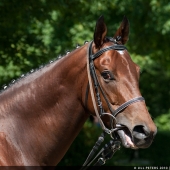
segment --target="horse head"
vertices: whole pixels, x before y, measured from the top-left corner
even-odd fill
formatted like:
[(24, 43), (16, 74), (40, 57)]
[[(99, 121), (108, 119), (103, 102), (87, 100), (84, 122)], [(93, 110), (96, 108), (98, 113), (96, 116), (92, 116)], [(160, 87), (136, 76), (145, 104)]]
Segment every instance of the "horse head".
[[(102, 16), (97, 21), (94, 33), (94, 39), (91, 45), (91, 60), (93, 60), (95, 71), (96, 80), (100, 87), (99, 92), (103, 108), (102, 108), (105, 113), (108, 113), (114, 117), (115, 117), (115, 120), (110, 121), (110, 116), (107, 114), (100, 115), (100, 118), (107, 128), (111, 128), (113, 126), (120, 126), (123, 128), (117, 129), (115, 135), (120, 138), (124, 147), (129, 148), (135, 149), (140, 148), (146, 148), (150, 146), (157, 131), (157, 128), (152, 120), (147, 108), (143, 97), (141, 97), (141, 93), (139, 87), (140, 67), (132, 61), (130, 55), (124, 45), (128, 41), (129, 35), (129, 23), (127, 18), (125, 17), (113, 37), (106, 37), (107, 29), (106, 25)], [(94, 113), (91, 99), (88, 103), (90, 110)], [(117, 113), (113, 114), (116, 109)], [(95, 81), (93, 85), (96, 83)]]

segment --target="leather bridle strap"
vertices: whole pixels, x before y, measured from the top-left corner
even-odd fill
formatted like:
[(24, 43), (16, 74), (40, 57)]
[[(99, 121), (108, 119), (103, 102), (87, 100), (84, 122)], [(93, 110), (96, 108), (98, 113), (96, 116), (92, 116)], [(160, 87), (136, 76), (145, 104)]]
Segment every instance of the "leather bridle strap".
[(92, 44), (93, 41), (92, 41), (89, 46), (88, 50), (87, 63), (87, 71), (89, 83), (91, 95), (93, 105), (96, 115), (101, 126), (103, 130), (107, 132), (109, 129), (107, 131), (107, 129), (104, 124), (100, 117), (96, 103), (93, 90), (92, 80), (90, 72), (90, 63), (89, 59), (90, 53), (90, 48)]
[(110, 46), (100, 50), (96, 53), (95, 54), (90, 56), (90, 59), (93, 60), (99, 57), (100, 55), (109, 50), (124, 50), (127, 48), (123, 45), (119, 45), (115, 44), (114, 46)]
[(124, 103), (120, 106), (114, 111), (112, 113), (113, 116), (115, 116), (124, 109), (130, 105), (136, 102), (142, 101), (146, 100), (141, 96), (139, 97), (137, 97), (130, 100)]
[(86, 88), (85, 101), (85, 108), (87, 108), (87, 104), (88, 100), (89, 88), (90, 88), (89, 85), (89, 81)]

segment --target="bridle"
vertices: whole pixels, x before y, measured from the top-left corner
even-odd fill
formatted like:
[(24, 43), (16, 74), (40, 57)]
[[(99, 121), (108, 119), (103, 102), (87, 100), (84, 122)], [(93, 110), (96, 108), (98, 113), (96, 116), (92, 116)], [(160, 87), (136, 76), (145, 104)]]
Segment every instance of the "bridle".
[[(110, 46), (109, 46), (98, 51), (97, 53), (93, 54), (92, 51), (92, 45), (93, 41), (90, 42), (88, 50), (87, 68), (89, 84), (91, 86), (89, 86), (91, 94), (93, 104), (94, 108), (96, 108), (96, 103), (93, 96), (94, 96), (93, 88), (92, 85), (92, 81), (94, 86), (98, 109), (97, 110), (95, 109), (96, 115), (98, 118), (102, 128), (105, 132), (111, 135), (116, 129), (117, 131), (116, 122), (116, 117), (118, 113), (119, 113), (130, 105), (136, 102), (143, 101), (144, 101), (144, 98), (141, 96), (133, 98), (130, 100), (129, 100), (121, 105), (115, 110), (113, 110), (108, 99), (105, 94), (105, 93), (100, 84), (97, 77), (94, 64), (94, 60), (100, 56), (105, 52), (109, 50), (126, 50), (126, 46), (117, 44), (115, 39), (108, 37), (109, 41), (114, 42), (114, 45)], [(111, 124), (111, 129), (106, 128), (101, 118), (104, 115), (109, 115), (112, 119), (111, 123), (112, 121), (112, 124), (114, 119), (114, 128)], [(102, 104), (100, 95), (99, 90), (100, 90), (104, 98), (111, 113), (105, 113)], [(99, 113), (98, 111), (99, 109)]]
[[(99, 154), (91, 161), (92, 157), (97, 149), (98, 149), (100, 145), (104, 140), (105, 133), (110, 135), (112, 140), (111, 141), (112, 144), (105, 146), (101, 152), (102, 157), (100, 157), (95, 165), (96, 166), (103, 165), (105, 162), (105, 160), (110, 159), (113, 155), (120, 147), (120, 141), (115, 138), (115, 136), (113, 137), (114, 132), (124, 127), (118, 124), (117, 125), (116, 117), (119, 113), (130, 105), (136, 102), (144, 101), (144, 98), (141, 96), (133, 98), (129, 100), (121, 105), (115, 110), (113, 110), (108, 99), (105, 94), (98, 80), (94, 64), (94, 60), (99, 57), (105, 52), (109, 50), (118, 50), (116, 51), (122, 50), (126, 50), (126, 47), (123, 45), (118, 45), (117, 40), (109, 37), (107, 37), (107, 40), (114, 43), (114, 45), (103, 48), (94, 54), (93, 55), (92, 48), (93, 41), (91, 41), (88, 48), (87, 65), (88, 80), (89, 84), (87, 87), (86, 94), (86, 98), (85, 103), (87, 103), (88, 87), (90, 91), (94, 108), (96, 115), (101, 126), (103, 130), (103, 131), (102, 135), (101, 135), (90, 153), (83, 166), (89, 166), (92, 162)], [(101, 117), (105, 115), (107, 115), (111, 117), (110, 121), (111, 127), (109, 130), (104, 124), (104, 123), (101, 118)], [(99, 91), (101, 91), (101, 93), (110, 111), (110, 113), (105, 113), (101, 100), (100, 94)], [(110, 157), (105, 155), (109, 155), (110, 151), (112, 153)], [(94, 86), (95, 93), (94, 94), (93, 87)], [(107, 150), (108, 154), (104, 153), (104, 151), (106, 152)], [(113, 125), (114, 122), (114, 127)]]

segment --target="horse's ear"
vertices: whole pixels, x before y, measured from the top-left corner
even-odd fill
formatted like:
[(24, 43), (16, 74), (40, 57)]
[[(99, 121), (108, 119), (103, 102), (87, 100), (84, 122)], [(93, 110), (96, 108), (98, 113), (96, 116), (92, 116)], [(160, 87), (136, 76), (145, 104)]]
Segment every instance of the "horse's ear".
[(107, 32), (107, 28), (105, 23), (104, 22), (104, 17), (102, 16), (100, 16), (96, 23), (96, 25), (94, 33), (94, 38), (95, 48), (98, 49), (101, 47), (104, 42), (105, 37)]
[(119, 28), (115, 34), (114, 37), (117, 41), (121, 41), (122, 44), (124, 44), (128, 41), (129, 37), (129, 22), (127, 18), (126, 17), (125, 15), (123, 19), (123, 20)]

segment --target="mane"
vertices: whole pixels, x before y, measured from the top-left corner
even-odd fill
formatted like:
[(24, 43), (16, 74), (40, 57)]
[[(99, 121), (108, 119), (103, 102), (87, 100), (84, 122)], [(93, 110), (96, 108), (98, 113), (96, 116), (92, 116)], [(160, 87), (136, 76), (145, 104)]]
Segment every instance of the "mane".
[[(0, 94), (1, 94), (8, 89), (10, 89), (10, 87), (11, 87), (15, 84), (21, 81), (25, 78), (33, 74), (34, 74), (39, 71), (48, 66), (52, 65), (52, 64), (57, 62), (61, 59), (63, 58), (76, 49), (79, 49), (77, 48), (82, 47), (78, 44), (77, 44), (75, 49), (71, 50), (73, 51), (67, 50), (66, 49), (66, 54), (64, 55), (59, 54), (61, 55), (59, 55), (55, 58), (51, 60), (47, 63), (45, 65), (41, 65), (37, 68), (36, 69), (32, 69), (28, 72), (25, 74), (21, 74), (20, 77), (16, 78), (18, 79), (13, 79), (8, 85), (4, 84), (2, 87), (1, 91), (0, 89)], [(88, 41), (85, 41), (84, 44), (88, 43)]]

